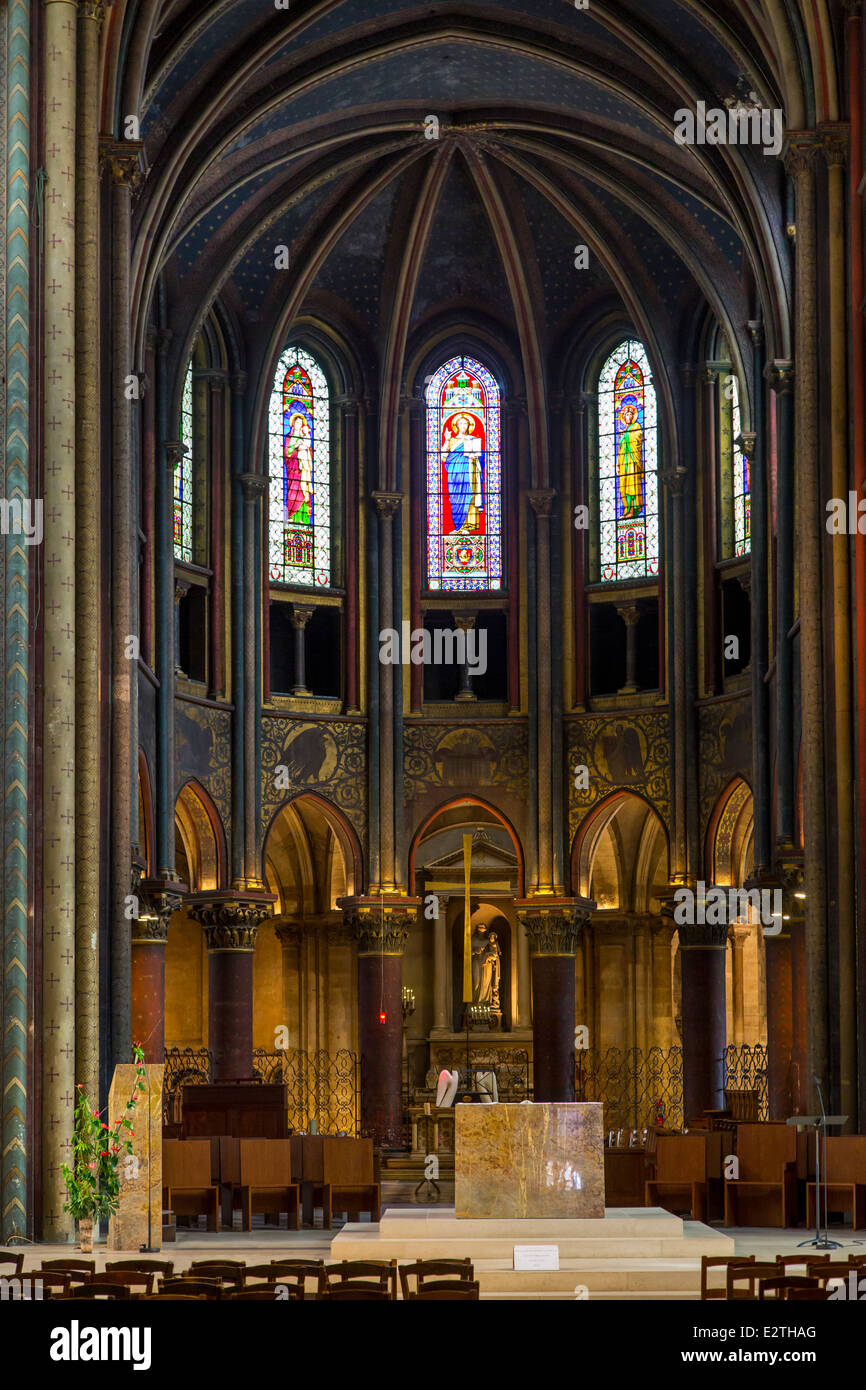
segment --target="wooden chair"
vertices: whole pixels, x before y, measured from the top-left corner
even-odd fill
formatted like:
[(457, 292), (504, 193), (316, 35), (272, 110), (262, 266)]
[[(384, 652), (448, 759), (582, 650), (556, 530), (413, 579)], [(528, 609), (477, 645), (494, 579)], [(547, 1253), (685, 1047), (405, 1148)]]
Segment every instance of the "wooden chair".
[(223, 1296), (229, 1300), (236, 1300), (303, 1301), (303, 1290), (286, 1282), (277, 1281), (271, 1284), (264, 1284), (253, 1287), (230, 1291)]
[(391, 1296), (388, 1290), (378, 1289), (369, 1285), (352, 1281), (346, 1281), (345, 1283), (332, 1286), (318, 1294), (318, 1299), (329, 1300), (389, 1301)]
[(245, 1272), (245, 1287), (255, 1287), (260, 1284), (269, 1286), (277, 1282), (298, 1290), (301, 1298), (306, 1296), (307, 1279), (312, 1280), (317, 1291), (321, 1272), (324, 1267), (324, 1261), (302, 1260), (286, 1260), (248, 1267)]
[(797, 1252), (792, 1254), (777, 1257), (777, 1261), (785, 1276), (798, 1269), (802, 1269), (805, 1274), (809, 1276), (811, 1266), (821, 1266), (830, 1262), (830, 1253), (821, 1255), (805, 1252)]
[(164, 1140), (162, 1148), (163, 1174), (163, 1207), (179, 1216), (206, 1216), (208, 1231), (219, 1231), (219, 1186), (212, 1182), (211, 1143), (206, 1139)]
[(757, 1300), (756, 1286), (759, 1280), (782, 1277), (779, 1266), (774, 1262), (759, 1263), (753, 1260), (730, 1264), (727, 1270), (726, 1281), (726, 1297), (728, 1301)]
[(701, 1301), (706, 1301), (719, 1299), (724, 1300), (727, 1296), (726, 1282), (719, 1285), (710, 1285), (709, 1280), (710, 1270), (719, 1269), (724, 1271), (726, 1281), (728, 1267), (732, 1265), (741, 1265), (755, 1262), (755, 1256), (734, 1256), (703, 1256), (701, 1263)]
[(85, 1284), (73, 1286), (66, 1294), (58, 1296), (70, 1300), (88, 1299), (86, 1300), (104, 1299), (129, 1300), (132, 1296), (130, 1289), (123, 1284), (94, 1280)]
[(323, 1137), (323, 1203), (324, 1223), (328, 1229), (332, 1224), (334, 1212), (346, 1212), (348, 1222), (359, 1221), (362, 1212), (368, 1212), (372, 1222), (378, 1223), (381, 1212), (381, 1187), (374, 1179), (373, 1143), (371, 1139), (355, 1139), (332, 1137)]
[(812, 1288), (792, 1289), (788, 1294), (787, 1301), (828, 1301), (827, 1291), (819, 1286)]
[(797, 1137), (794, 1127), (776, 1123), (750, 1124), (738, 1125), (737, 1148), (739, 1178), (725, 1180), (724, 1225), (729, 1226), (767, 1226), (789, 1228), (797, 1225), (797, 1181), (796, 1177)]
[[(834, 1212), (850, 1213), (852, 1227), (856, 1230), (866, 1228), (866, 1136), (852, 1135), (827, 1137), (826, 1155), (827, 1209)], [(815, 1227), (815, 1206), (816, 1184), (811, 1181), (806, 1184), (807, 1201), (806, 1224), (808, 1228)], [(825, 1198), (822, 1191), (822, 1205)]]
[(782, 1276), (759, 1280), (758, 1287), (758, 1301), (781, 1299), (787, 1299), (792, 1289), (820, 1288), (818, 1280), (803, 1276)]
[(826, 1290), (835, 1281), (844, 1281), (847, 1287), (849, 1276), (853, 1273), (858, 1281), (864, 1277), (864, 1271), (861, 1263), (848, 1260), (831, 1261), (821, 1265), (811, 1261), (808, 1269), (809, 1275), (817, 1279), (819, 1286)]
[(440, 1283), (434, 1283), (421, 1287), (414, 1296), (415, 1301), (457, 1300), (476, 1301), (480, 1300), (480, 1284), (476, 1281), (455, 1281)]
[(660, 1137), (657, 1141), (655, 1177), (645, 1182), (645, 1201), (647, 1206), (659, 1206), (676, 1214), (688, 1211), (695, 1221), (705, 1220), (707, 1199), (706, 1164), (706, 1135), (691, 1134)]
[(161, 1280), (158, 1292), (163, 1293), (174, 1293), (189, 1296), (196, 1296), (212, 1300), (220, 1299), (221, 1293), (221, 1285), (215, 1281), (174, 1278)]
[(106, 1261), (106, 1272), (127, 1271), (159, 1274), (169, 1277), (173, 1274), (174, 1268), (173, 1261), (167, 1261), (144, 1258), (132, 1258), (132, 1259), (113, 1261)]
[(137, 1296), (141, 1296), (145, 1293), (151, 1293), (156, 1276), (154, 1272), (123, 1270), (106, 1270), (105, 1272), (97, 1275), (95, 1281), (104, 1284), (112, 1284), (124, 1286)]
[(41, 1280), (44, 1298), (52, 1298), (68, 1293), (72, 1287), (71, 1275), (67, 1272), (61, 1271), (53, 1271), (35, 1270), (24, 1277)]
[(251, 1231), (253, 1214), (262, 1213), (267, 1220), (278, 1226), (280, 1211), (287, 1211), (289, 1228), (299, 1230), (300, 1222), (299, 1188), (291, 1179), (291, 1148), (289, 1140), (259, 1139), (243, 1139), (239, 1141), (240, 1157), (240, 1200), (243, 1230)]
[(43, 1260), (41, 1266), (41, 1270), (52, 1271), (59, 1271), (73, 1274), (94, 1275), (96, 1271), (96, 1263), (94, 1259), (62, 1258)]
[(14, 1252), (3, 1250), (0, 1253), (0, 1277), (9, 1277), (21, 1274), (23, 1268), (24, 1256), (24, 1252)]
[(320, 1275), (319, 1296), (325, 1295), (342, 1284), (351, 1283), (356, 1287), (376, 1288), (384, 1290), (393, 1301), (397, 1299), (397, 1259), (388, 1262), (376, 1261), (346, 1261), (324, 1265)]
[[(422, 1288), (433, 1280), (439, 1283), (448, 1278), (452, 1283), (471, 1282), (474, 1278), (474, 1271), (471, 1259), (423, 1260), (411, 1264), (400, 1265), (398, 1270), (403, 1300), (410, 1300), (415, 1298)], [(412, 1283), (412, 1279), (416, 1280), (414, 1289)]]
[(234, 1288), (242, 1288), (245, 1282), (246, 1268), (244, 1264), (238, 1265), (234, 1262), (203, 1261), (192, 1263), (189, 1268), (181, 1277), (189, 1279), (203, 1279)]
[(205, 1301), (205, 1296), (200, 1294), (185, 1294), (173, 1292), (165, 1292), (161, 1291), (141, 1296), (143, 1301), (148, 1301), (156, 1300), (175, 1301)]

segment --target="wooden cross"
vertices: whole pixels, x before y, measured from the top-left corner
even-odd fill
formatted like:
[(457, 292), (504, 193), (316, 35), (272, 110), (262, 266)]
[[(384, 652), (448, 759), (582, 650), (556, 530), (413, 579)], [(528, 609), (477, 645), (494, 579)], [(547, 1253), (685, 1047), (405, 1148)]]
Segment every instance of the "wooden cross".
[[(471, 884), (472, 832), (463, 834), (464, 890), (464, 933), (463, 956), (463, 990), (462, 997), (464, 1005), (473, 1003), (473, 995), (471, 956)], [(494, 892), (512, 893), (512, 886), (510, 882), (492, 882), (483, 884), (484, 889)], [(451, 892), (455, 885), (447, 882), (430, 882), (425, 885), (426, 891), (435, 892)]]

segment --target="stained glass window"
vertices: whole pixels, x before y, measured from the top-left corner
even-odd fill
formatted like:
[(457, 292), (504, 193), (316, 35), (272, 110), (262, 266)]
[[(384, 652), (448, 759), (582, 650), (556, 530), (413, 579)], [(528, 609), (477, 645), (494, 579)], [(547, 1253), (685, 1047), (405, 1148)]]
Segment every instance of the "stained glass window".
[(186, 451), (174, 466), (174, 558), (186, 563), (193, 563), (193, 472), (194, 468), (193, 447), (193, 368), (190, 360), (184, 382), (180, 419), (180, 442), (186, 446)]
[(283, 354), (277, 368), (270, 404), (269, 437), (269, 571), (271, 582), (327, 588), (331, 582), (331, 557), (330, 420), (329, 393), (325, 375), (314, 357), (302, 349), (290, 347)]
[(659, 524), (657, 466), (657, 414), (656, 395), (646, 351), (640, 342), (629, 339), (621, 343), (607, 360), (599, 378), (599, 416), (598, 459), (600, 536), (600, 580), (606, 582), (641, 579), (659, 574)]
[(494, 378), (484, 366), (470, 357), (457, 356), (444, 363), (430, 380), (426, 394), (427, 416), (427, 584), (430, 591), (469, 592), (501, 590), (503, 581), (500, 427), (500, 390)]
[(739, 441), (741, 436), (741, 412), (737, 376), (731, 375), (729, 379), (732, 419), (732, 452), (734, 519), (734, 552), (736, 556), (743, 556), (750, 553), (750, 460), (742, 451)]

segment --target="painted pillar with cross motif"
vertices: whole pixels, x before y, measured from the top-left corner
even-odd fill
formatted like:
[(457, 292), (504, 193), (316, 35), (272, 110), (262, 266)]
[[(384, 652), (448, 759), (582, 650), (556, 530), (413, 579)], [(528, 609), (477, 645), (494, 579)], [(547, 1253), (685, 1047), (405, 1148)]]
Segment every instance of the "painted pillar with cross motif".
[(60, 1164), (70, 1160), (75, 1098), (75, 739), (76, 711), (75, 674), (75, 425), (75, 95), (77, 6), (69, 0), (48, 0), (44, 8), (45, 42), (45, 137), (43, 335), (42, 347), (44, 444), (43, 641), (43, 693), (42, 1072), (42, 1238), (54, 1243), (72, 1239), (72, 1219), (62, 1210), (66, 1194)]

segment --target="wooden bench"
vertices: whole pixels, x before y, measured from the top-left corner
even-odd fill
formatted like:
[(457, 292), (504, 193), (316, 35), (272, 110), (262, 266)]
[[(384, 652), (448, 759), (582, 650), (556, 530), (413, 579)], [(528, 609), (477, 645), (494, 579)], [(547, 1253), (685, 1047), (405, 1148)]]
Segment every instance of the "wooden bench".
[(729, 1226), (750, 1226), (790, 1228), (797, 1225), (797, 1181), (796, 1176), (797, 1142), (795, 1129), (784, 1124), (770, 1122), (754, 1124), (745, 1123), (738, 1126), (737, 1144), (738, 1178), (725, 1180), (724, 1225)]
[(659, 1137), (657, 1141), (655, 1177), (645, 1182), (645, 1197), (647, 1206), (659, 1206), (676, 1214), (688, 1211), (696, 1222), (705, 1220), (707, 1196), (706, 1170), (707, 1166), (707, 1135), (691, 1134), (669, 1137)]
[[(826, 1150), (822, 1152), (822, 1162), (826, 1151), (827, 1211), (850, 1213), (854, 1230), (866, 1229), (866, 1136), (846, 1135), (826, 1138)], [(807, 1183), (807, 1206), (806, 1225), (811, 1228), (816, 1225), (816, 1210), (815, 1205), (816, 1183), (811, 1181)], [(825, 1196), (822, 1190), (822, 1205)]]
[(305, 1224), (312, 1224), (314, 1206), (322, 1206), (324, 1228), (331, 1228), (334, 1212), (346, 1211), (350, 1220), (359, 1220), (361, 1212), (369, 1212), (372, 1221), (378, 1222), (380, 1215), (380, 1187), (374, 1180), (373, 1144), (371, 1139), (327, 1136), (293, 1136), (291, 1140), (292, 1152), (292, 1179), (302, 1184)]
[(163, 1176), (163, 1207), (176, 1215), (189, 1216), (205, 1215), (208, 1231), (219, 1231), (219, 1188), (212, 1180), (211, 1144), (207, 1139), (163, 1140), (162, 1168)]
[(271, 1224), (278, 1225), (280, 1211), (286, 1211), (290, 1229), (298, 1229), (300, 1224), (299, 1189), (292, 1181), (290, 1140), (286, 1139), (240, 1139), (239, 1145), (240, 1182), (239, 1189), (243, 1231), (251, 1230), (252, 1214), (264, 1214)]

